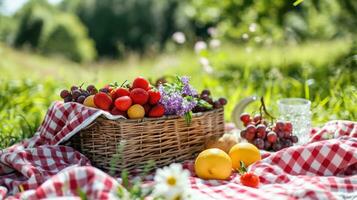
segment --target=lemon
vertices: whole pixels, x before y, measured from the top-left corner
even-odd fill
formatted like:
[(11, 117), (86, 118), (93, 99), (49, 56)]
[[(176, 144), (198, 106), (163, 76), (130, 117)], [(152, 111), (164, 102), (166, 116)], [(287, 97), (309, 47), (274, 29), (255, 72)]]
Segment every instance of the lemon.
[(201, 152), (198, 156), (195, 161), (195, 172), (197, 176), (203, 179), (216, 179), (223, 180), (229, 178), (231, 174), (232, 170), (232, 162), (230, 158), (227, 153), (226, 153), (222, 150), (217, 148), (213, 148), (211, 149), (207, 149)]
[(139, 119), (144, 117), (145, 115), (145, 111), (144, 107), (138, 104), (134, 104), (136, 105), (132, 105), (128, 110), (127, 113), (129, 118), (132, 119)]
[(254, 146), (255, 145), (249, 143), (243, 142), (244, 143), (239, 143), (235, 145), (230, 149), (229, 154), (230, 157), (232, 161), (233, 169), (237, 170), (238, 169), (240, 168), (240, 161), (244, 162), (245, 166), (247, 167), (257, 161), (261, 160), (261, 156), (258, 148)]
[(89, 96), (84, 100), (83, 105), (90, 107), (92, 107), (96, 108), (96, 105), (94, 103), (94, 95), (91, 95)]

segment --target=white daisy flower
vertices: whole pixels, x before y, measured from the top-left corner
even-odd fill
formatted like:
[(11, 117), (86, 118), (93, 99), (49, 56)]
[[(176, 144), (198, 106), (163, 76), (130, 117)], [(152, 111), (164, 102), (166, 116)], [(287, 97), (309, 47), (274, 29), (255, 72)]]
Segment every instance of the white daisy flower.
[(262, 42), (262, 38), (258, 36), (257, 35), (254, 39), (255, 42), (258, 43)]
[(209, 65), (210, 63), (208, 59), (204, 57), (201, 57), (199, 60), (200, 64), (203, 66)]
[(245, 32), (242, 36), (243, 39), (245, 40), (249, 39), (249, 35), (246, 33)]
[(255, 32), (257, 29), (257, 24), (255, 23), (251, 23), (249, 26), (249, 31), (251, 32)]
[(209, 74), (212, 74), (213, 73), (213, 69), (211, 65), (210, 64), (209, 60), (207, 58), (203, 57), (202, 56), (199, 60), (200, 65), (201, 64), (203, 71), (204, 71)]
[(212, 66), (208, 65), (203, 65), (205, 66), (202, 66), (204, 71), (208, 74), (212, 74), (213, 72), (214, 71)]
[(221, 44), (220, 40), (216, 39), (212, 39), (209, 44), (210, 46), (210, 48), (214, 49), (218, 48)]
[(218, 34), (218, 32), (216, 28), (214, 27), (209, 27), (207, 31), (210, 36), (213, 37), (217, 36)]
[(181, 44), (185, 43), (186, 39), (185, 34), (181, 32), (175, 32), (172, 36), (172, 38), (176, 43)]
[(246, 53), (251, 53), (253, 50), (253, 48), (251, 47), (246, 47), (245, 49)]
[(194, 49), (197, 54), (201, 52), (203, 50), (207, 49), (207, 44), (203, 41), (197, 41), (195, 44)]
[(174, 163), (167, 167), (162, 168), (157, 170), (154, 179), (155, 184), (153, 192), (153, 196), (156, 197), (163, 197), (163, 198), (168, 200), (185, 199), (186, 195), (189, 190), (189, 173), (188, 171), (183, 169), (181, 165), (179, 164)]

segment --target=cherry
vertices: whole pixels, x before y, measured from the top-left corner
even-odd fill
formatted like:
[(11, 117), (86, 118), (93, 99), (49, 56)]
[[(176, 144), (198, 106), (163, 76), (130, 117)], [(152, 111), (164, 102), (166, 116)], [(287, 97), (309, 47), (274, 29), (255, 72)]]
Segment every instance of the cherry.
[(271, 131), (267, 134), (267, 141), (269, 141), (271, 143), (275, 143), (277, 140), (277, 134), (275, 132)]
[(277, 129), (283, 131), (285, 127), (285, 123), (281, 121), (277, 121), (275, 126), (276, 126)]
[(240, 119), (244, 124), (248, 124), (250, 121), (250, 115), (248, 113), (244, 113), (240, 115)]
[(298, 137), (294, 135), (291, 136), (291, 140), (293, 143), (297, 143), (298, 141)]
[(256, 138), (253, 143), (254, 143), (254, 145), (260, 149), (264, 149), (264, 140), (260, 138)]
[(61, 98), (63, 98), (63, 99), (67, 97), (70, 93), (68, 90), (62, 90), (60, 93)]
[(292, 123), (289, 121), (288, 120), (285, 124), (284, 130), (291, 133), (293, 129)]
[(255, 115), (253, 119), (254, 122), (257, 123), (261, 122), (262, 118), (262, 116), (260, 115)]
[(251, 124), (246, 127), (247, 132), (250, 132), (255, 134), (256, 130), (255, 126)]

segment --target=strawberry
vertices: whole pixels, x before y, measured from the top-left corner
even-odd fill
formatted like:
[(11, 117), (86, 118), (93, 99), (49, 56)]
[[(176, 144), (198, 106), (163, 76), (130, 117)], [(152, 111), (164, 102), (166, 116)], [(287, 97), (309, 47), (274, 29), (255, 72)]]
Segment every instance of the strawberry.
[(117, 88), (115, 91), (117, 97), (128, 96), (130, 96), (130, 92), (125, 88)]
[(97, 107), (104, 110), (108, 111), (110, 108), (112, 104), (112, 98), (107, 94), (103, 92), (101, 92), (97, 93), (94, 97), (94, 103), (96, 106)]
[(128, 96), (123, 96), (118, 98), (117, 98), (114, 103), (115, 106), (118, 110), (123, 111), (127, 111), (132, 104), (132, 101), (130, 97)]
[(258, 176), (252, 172), (248, 172), (246, 173), (242, 175), (241, 174), (240, 180), (243, 185), (255, 188), (257, 188), (260, 182), (259, 177), (260, 176)]
[(148, 80), (145, 79), (145, 78), (138, 76), (140, 77), (135, 78), (135, 80), (133, 82), (133, 88), (141, 88), (145, 90), (149, 89), (149, 84)]
[(130, 93), (130, 98), (132, 99), (133, 103), (133, 104), (137, 104), (144, 105), (146, 102), (147, 104), (148, 98), (149, 100), (149, 95), (147, 91), (141, 88), (137, 88), (133, 89)]
[(244, 185), (249, 187), (258, 188), (260, 182), (259, 178), (260, 177), (252, 172), (247, 172), (247, 169), (245, 167), (244, 162), (240, 161), (240, 164), (241, 168), (239, 169), (240, 177), (240, 182)]
[(151, 109), (149, 113), (149, 117), (162, 117), (164, 115), (165, 111), (164, 106), (159, 104), (160, 105), (157, 105), (152, 108)]
[(161, 95), (159, 91), (154, 90), (150, 90), (148, 91), (149, 97), (149, 103), (152, 105), (154, 105), (158, 103), (161, 98)]

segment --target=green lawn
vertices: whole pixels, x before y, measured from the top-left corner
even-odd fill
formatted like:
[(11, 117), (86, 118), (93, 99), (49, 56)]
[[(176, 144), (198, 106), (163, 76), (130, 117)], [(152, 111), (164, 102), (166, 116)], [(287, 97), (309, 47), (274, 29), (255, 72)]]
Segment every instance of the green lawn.
[[(155, 79), (163, 75), (188, 75), (192, 77), (193, 85), (200, 89), (208, 87), (212, 90), (214, 96), (226, 96), (230, 102), (226, 108), (226, 120), (230, 120), (230, 114), (236, 102), (245, 97), (252, 95), (264, 96), (270, 109), (276, 113), (276, 101), (283, 97), (303, 97), (311, 100), (313, 109), (313, 121), (316, 126), (332, 119), (342, 119), (357, 120), (357, 83), (356, 60), (353, 56), (352, 42), (348, 40), (336, 40), (338, 41), (310, 42), (305, 44), (254, 48), (249, 54), (244, 46), (234, 45), (226, 45), (215, 51), (203, 52), (201, 56), (206, 56), (211, 62), (214, 70), (212, 74), (205, 73), (199, 63), (199, 56), (195, 55), (191, 50), (183, 49), (154, 56), (147, 55), (143, 60), (139, 56), (131, 55), (124, 61), (117, 62), (111, 61), (103, 61), (92, 64), (84, 64), (80, 65), (60, 58), (47, 58), (28, 51), (17, 51), (0, 44), (0, 75), (0, 148), (4, 148), (14, 142), (30, 136), (39, 125), (49, 105), (55, 100), (59, 100), (58, 94), (61, 88), (68, 87), (73, 84), (90, 83), (95, 83), (98, 87), (107, 82), (120, 82), (141, 75)], [(253, 112), (258, 109), (253, 104), (249, 109)]]

